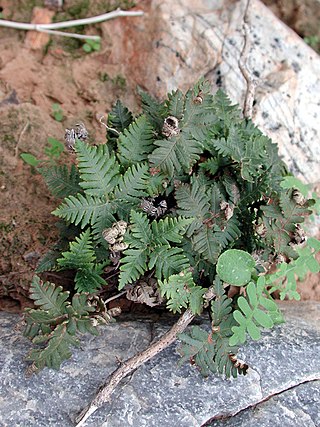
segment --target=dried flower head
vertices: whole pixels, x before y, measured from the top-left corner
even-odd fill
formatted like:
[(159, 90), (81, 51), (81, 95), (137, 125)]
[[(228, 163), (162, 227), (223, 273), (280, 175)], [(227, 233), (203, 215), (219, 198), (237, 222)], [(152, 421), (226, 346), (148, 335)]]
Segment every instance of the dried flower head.
[(75, 145), (76, 139), (78, 139), (84, 141), (88, 138), (88, 132), (85, 126), (82, 122), (75, 124), (75, 128), (67, 129), (65, 131), (65, 137), (66, 147), (69, 151), (74, 152), (75, 150)]
[(169, 138), (175, 136), (177, 136), (180, 132), (179, 125), (179, 121), (176, 117), (172, 116), (168, 116), (164, 121), (162, 132), (163, 135)]

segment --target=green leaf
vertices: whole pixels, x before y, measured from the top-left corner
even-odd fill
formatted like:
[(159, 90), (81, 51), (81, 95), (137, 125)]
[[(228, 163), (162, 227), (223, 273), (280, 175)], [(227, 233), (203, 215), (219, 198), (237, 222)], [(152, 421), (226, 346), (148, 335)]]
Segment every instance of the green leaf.
[(110, 216), (114, 211), (114, 206), (109, 202), (105, 201), (100, 198), (96, 198), (88, 195), (83, 196), (83, 195), (79, 193), (75, 196), (70, 196), (64, 199), (64, 202), (57, 208), (51, 213), (57, 216), (76, 225), (80, 224), (81, 228), (83, 228), (90, 223), (91, 224), (95, 224), (100, 218), (102, 214)]
[(69, 171), (66, 165), (55, 165), (39, 168), (38, 170), (43, 177), (51, 193), (56, 197), (63, 198), (72, 195), (74, 196), (82, 190), (79, 184), (80, 179), (78, 171), (74, 165), (71, 166), (71, 170)]
[(203, 303), (203, 294), (205, 293), (205, 289), (195, 285), (192, 275), (190, 271), (183, 271), (179, 274), (171, 275), (168, 280), (160, 281), (159, 282), (161, 296), (166, 296), (167, 300), (167, 306), (169, 310), (180, 313), (182, 308), (186, 308), (189, 306), (191, 310), (194, 314), (201, 314)]
[(119, 183), (115, 191), (115, 196), (120, 200), (137, 204), (142, 202), (142, 198), (148, 196), (147, 187), (148, 189), (148, 181), (150, 176), (148, 171), (149, 167), (146, 163), (130, 166), (127, 170), (119, 180)]
[(90, 234), (90, 230), (87, 230), (80, 234), (80, 236), (75, 238), (75, 240), (69, 244), (69, 251), (65, 252), (62, 252), (62, 258), (57, 259), (57, 263), (60, 268), (67, 269), (80, 269), (85, 268), (92, 269), (95, 261), (95, 255)]
[(155, 268), (155, 277), (159, 279), (163, 278), (168, 278), (173, 274), (178, 273), (185, 269), (189, 267), (189, 261), (183, 252), (182, 248), (166, 246), (166, 245), (155, 248), (150, 255), (150, 260), (148, 266), (149, 269)]
[(72, 354), (69, 346), (79, 346), (79, 341), (74, 337), (69, 334), (64, 323), (56, 327), (50, 335), (48, 343), (44, 349), (32, 350), (27, 358), (28, 360), (33, 361), (38, 369), (41, 369), (47, 366), (56, 370), (60, 368), (61, 363), (65, 360), (70, 358)]
[(162, 245), (169, 245), (169, 242), (179, 243), (182, 241), (182, 237), (185, 232), (188, 225), (192, 224), (192, 219), (188, 218), (183, 218), (179, 217), (173, 218), (167, 217), (158, 221), (152, 221), (151, 226), (153, 237), (156, 243)]
[(103, 273), (96, 268), (95, 269), (89, 268), (79, 268), (75, 277), (75, 288), (77, 292), (82, 292), (93, 293), (99, 289), (106, 284), (105, 280), (101, 277), (101, 273)]
[(121, 259), (120, 272), (118, 288), (120, 290), (124, 288), (124, 286), (135, 281), (139, 279), (147, 269), (147, 249), (130, 249), (130, 248), (123, 252), (125, 256)]
[(235, 249), (230, 249), (221, 254), (217, 263), (217, 273), (221, 280), (232, 285), (237, 286), (244, 286), (250, 281), (252, 273), (254, 269), (255, 265), (255, 261), (250, 254), (244, 251)]
[(118, 183), (119, 175), (119, 165), (116, 160), (114, 155), (109, 155), (109, 151), (106, 144), (95, 147), (90, 146), (86, 143), (80, 140), (76, 140), (75, 148), (77, 153), (78, 164), (81, 180), (80, 185), (84, 190), (87, 195), (98, 197), (107, 196), (112, 192)]
[(29, 153), (21, 153), (20, 156), (24, 162), (30, 165), (30, 166), (37, 167), (38, 165), (41, 161), (39, 160), (33, 155)]
[(298, 189), (303, 196), (307, 197), (310, 190), (310, 184), (305, 184), (300, 180), (296, 177), (292, 176), (285, 176), (281, 182), (280, 184), (282, 188), (287, 189)]
[(149, 155), (153, 149), (153, 143), (154, 137), (152, 125), (148, 121), (146, 115), (141, 115), (126, 129), (120, 135), (118, 139), (118, 144), (119, 156), (122, 161), (122, 164), (129, 165), (147, 160)]
[(31, 284), (29, 297), (34, 300), (35, 305), (39, 306), (41, 309), (49, 311), (55, 316), (61, 315), (65, 313), (66, 301), (69, 295), (69, 292), (62, 292), (62, 287), (57, 287), (53, 284), (48, 282), (42, 282), (38, 276), (34, 276)]
[(108, 123), (109, 127), (114, 129), (120, 133), (124, 131), (132, 123), (133, 119), (132, 113), (124, 106), (123, 105), (120, 100), (117, 100), (117, 101), (110, 112), (108, 116)]

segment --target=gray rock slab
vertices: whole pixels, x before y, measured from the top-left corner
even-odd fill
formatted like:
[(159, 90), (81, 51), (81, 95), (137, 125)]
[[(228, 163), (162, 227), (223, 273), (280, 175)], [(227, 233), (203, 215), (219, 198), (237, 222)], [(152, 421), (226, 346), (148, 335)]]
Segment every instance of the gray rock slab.
[[(282, 418), (288, 417), (305, 419), (310, 407), (319, 403), (319, 390), (320, 370), (317, 356), (320, 346), (320, 304), (308, 302), (282, 304), (287, 322), (263, 333), (262, 341), (248, 343), (241, 351), (241, 359), (246, 361), (250, 366), (248, 374), (237, 379), (225, 379), (213, 375), (204, 380), (195, 368), (189, 365), (176, 366), (179, 359), (175, 343), (124, 380), (114, 393), (112, 402), (99, 409), (87, 422), (87, 427), (122, 427), (126, 426), (165, 427), (199, 427), (215, 417), (239, 417), (238, 413), (254, 406), (259, 416), (263, 412)], [(26, 378), (25, 371), (27, 365), (23, 357), (32, 346), (15, 327), (20, 317), (0, 312), (0, 427), (18, 426), (29, 427), (37, 426), (67, 427), (72, 426), (75, 415), (94, 397), (96, 391), (108, 375), (118, 366), (119, 360), (124, 360), (147, 347), (151, 339), (155, 339), (168, 329), (169, 323), (154, 323), (146, 321), (130, 321), (113, 324), (102, 329), (99, 337), (88, 336), (82, 343), (82, 348), (75, 350), (73, 358), (65, 362), (59, 372), (45, 369), (36, 376)], [(310, 422), (299, 425), (314, 426), (318, 421), (315, 415), (310, 416)], [(299, 398), (302, 406), (294, 408), (294, 401)], [(250, 425), (268, 426), (272, 424), (256, 422)], [(286, 394), (292, 403), (291, 407), (286, 406)], [(246, 416), (246, 412), (241, 412), (241, 416)], [(273, 398), (274, 405), (269, 404)]]
[[(200, 77), (205, 76), (212, 84), (213, 93), (221, 86), (235, 103), (243, 105), (246, 88), (246, 83), (239, 69), (239, 60), (244, 40), (243, 27), (243, 14), (248, 0), (177, 0), (154, 0), (145, 3), (146, 14), (140, 19), (125, 21), (121, 20), (103, 23), (102, 28), (112, 42), (109, 62), (121, 65), (123, 75), (133, 76), (136, 83), (160, 98), (176, 88), (186, 90), (194, 84)], [(259, 0), (251, 0), (249, 14), (250, 26), (249, 47), (246, 63), (251, 74), (258, 82), (253, 113), (253, 120), (258, 127), (279, 144), (281, 154), (293, 172), (308, 182), (320, 181), (320, 147), (318, 143), (320, 136), (320, 57), (297, 34), (284, 24)]]

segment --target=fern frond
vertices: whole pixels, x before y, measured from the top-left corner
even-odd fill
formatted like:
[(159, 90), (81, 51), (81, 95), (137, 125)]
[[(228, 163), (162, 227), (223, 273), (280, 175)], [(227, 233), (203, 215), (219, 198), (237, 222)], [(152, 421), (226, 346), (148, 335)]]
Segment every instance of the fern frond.
[(200, 314), (203, 306), (203, 296), (206, 290), (200, 286), (196, 286), (193, 280), (192, 273), (189, 271), (182, 271), (178, 274), (170, 275), (169, 280), (159, 281), (160, 292), (162, 297), (166, 297), (168, 299), (167, 304), (168, 309), (176, 313), (176, 312), (181, 313), (181, 309), (189, 307), (194, 314)]
[(154, 98), (146, 92), (139, 88), (139, 94), (141, 99), (141, 103), (142, 109), (151, 124), (156, 130), (159, 134), (162, 130), (163, 123), (166, 116), (168, 116), (168, 110), (164, 103), (159, 102)]
[(215, 232), (214, 235), (215, 239), (219, 242), (219, 244), (222, 249), (239, 239), (241, 235), (241, 232), (239, 228), (240, 224), (238, 220), (237, 219), (236, 215), (233, 215), (225, 224), (223, 230)]
[(96, 291), (106, 284), (105, 280), (101, 276), (103, 270), (100, 265), (97, 265), (92, 268), (78, 268), (77, 273), (75, 277), (75, 288), (77, 292), (85, 292), (90, 294)]
[(147, 187), (148, 189), (148, 181), (150, 177), (148, 164), (146, 163), (138, 164), (130, 166), (121, 178), (120, 177), (119, 183), (115, 191), (115, 195), (117, 199), (132, 203), (141, 203), (142, 198), (148, 196)]
[(131, 234), (135, 240), (138, 244), (138, 247), (145, 247), (148, 245), (152, 244), (153, 240), (152, 232), (151, 231), (149, 221), (146, 215), (141, 212), (137, 212), (132, 210), (130, 216), (130, 230)]
[(39, 343), (43, 340), (48, 342), (44, 349), (36, 349), (31, 351), (27, 357), (27, 360), (32, 361), (38, 370), (42, 370), (45, 366), (58, 370), (60, 366), (63, 361), (69, 359), (72, 355), (70, 348), (72, 346), (79, 346), (80, 344), (78, 340), (67, 331), (67, 327), (65, 323), (56, 327), (48, 337), (41, 337), (41, 339), (34, 339), (34, 342)]
[(75, 145), (76, 153), (77, 151), (78, 164), (81, 180), (80, 185), (84, 190), (87, 195), (99, 197), (106, 196), (113, 191), (118, 182), (119, 176), (119, 166), (114, 155), (109, 153), (107, 145), (101, 145), (97, 147), (90, 146), (86, 143), (80, 140), (77, 140)]
[(178, 273), (188, 268), (189, 266), (189, 261), (183, 252), (182, 248), (175, 247), (171, 248), (171, 247), (167, 245), (163, 245), (155, 248), (150, 255), (150, 260), (148, 266), (149, 269), (155, 268), (155, 276), (159, 279), (163, 278), (168, 278), (170, 275)]
[(147, 249), (139, 248), (141, 249), (130, 249), (130, 248), (123, 252), (125, 256), (121, 259), (120, 272), (118, 288), (120, 291), (126, 285), (130, 283), (134, 282), (140, 278), (147, 269)]
[(180, 243), (188, 225), (193, 221), (191, 218), (185, 218), (179, 217), (173, 218), (167, 217), (158, 221), (152, 221), (151, 225), (151, 229), (153, 234), (153, 238), (156, 244), (163, 245), (169, 245), (169, 242)]
[(40, 168), (38, 170), (43, 177), (51, 193), (56, 197), (62, 198), (67, 197), (71, 195), (75, 195), (82, 190), (79, 184), (80, 178), (78, 171), (74, 165), (71, 166), (70, 173), (66, 165), (54, 165)]
[(184, 104), (185, 104), (184, 100), (185, 98), (183, 93), (182, 93), (179, 89), (169, 94), (168, 95), (167, 108), (168, 106), (168, 115), (174, 116), (175, 117), (179, 120), (183, 119), (184, 108)]
[(88, 229), (75, 238), (75, 241), (69, 243), (69, 251), (65, 252), (62, 252), (62, 258), (57, 259), (57, 263), (60, 268), (67, 269), (73, 269), (92, 268), (95, 260), (95, 254), (93, 248), (92, 242), (89, 229)]
[(185, 172), (189, 171), (191, 166), (198, 160), (203, 149), (203, 146), (201, 142), (194, 139), (186, 132), (183, 129), (178, 136), (171, 137), (170, 139), (156, 140), (153, 144), (158, 147), (149, 155), (149, 161), (152, 163), (153, 167), (160, 168), (160, 170), (166, 173), (171, 177), (183, 171)]
[(153, 129), (151, 125), (148, 121), (145, 115), (141, 115), (119, 136), (118, 141), (119, 158), (121, 159), (122, 163), (125, 166), (148, 160), (148, 155), (153, 151)]
[(117, 100), (115, 104), (113, 106), (109, 114), (108, 115), (108, 126), (116, 130), (120, 133), (124, 131), (125, 129), (129, 127), (133, 120), (133, 116), (131, 112), (122, 104), (120, 100)]
[(60, 255), (60, 251), (56, 250), (52, 250), (48, 252), (40, 259), (40, 260), (35, 271), (36, 273), (40, 273), (48, 271), (52, 271), (56, 269), (57, 267), (57, 262), (56, 262)]
[(209, 216), (209, 197), (206, 193), (207, 189), (204, 185), (200, 185), (198, 179), (193, 179), (191, 185), (187, 184), (183, 184), (176, 189), (175, 196), (178, 208), (177, 213), (182, 216), (188, 218), (193, 218), (193, 221), (188, 228), (187, 232), (187, 236), (189, 237), (202, 226), (203, 221)]
[(70, 196), (64, 199), (64, 202), (52, 212), (52, 214), (72, 223), (79, 225), (83, 228), (89, 224), (94, 224), (99, 217), (104, 213), (108, 212), (113, 213), (113, 207), (111, 203), (105, 201), (100, 198), (96, 198), (89, 195), (83, 195), (80, 193), (75, 196)]
[(215, 264), (221, 252), (222, 248), (220, 241), (217, 238), (213, 230), (208, 227), (205, 224), (197, 233), (193, 235), (192, 240), (193, 249), (200, 254), (207, 260), (214, 264)]
[(53, 316), (59, 316), (65, 313), (66, 301), (69, 296), (69, 292), (62, 292), (62, 286), (57, 287), (53, 284), (48, 282), (42, 282), (38, 276), (34, 276), (31, 284), (30, 291), (30, 298), (34, 300), (34, 304), (38, 306), (43, 310), (49, 311)]

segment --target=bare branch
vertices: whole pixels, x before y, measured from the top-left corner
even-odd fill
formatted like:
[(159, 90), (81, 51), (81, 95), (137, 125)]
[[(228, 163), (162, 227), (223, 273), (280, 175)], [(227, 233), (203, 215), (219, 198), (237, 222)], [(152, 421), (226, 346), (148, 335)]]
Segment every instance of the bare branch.
[[(111, 12), (96, 16), (88, 18), (67, 21), (55, 23), (45, 24), (38, 24), (24, 23), (14, 22), (6, 20), (0, 20), (0, 26), (24, 30), (30, 30), (42, 32), (50, 32), (51, 34), (55, 34), (65, 36), (80, 38), (73, 33), (68, 33), (53, 31), (58, 29), (90, 24), (103, 22), (104, 21), (119, 17), (130, 17), (141, 16), (145, 13), (142, 11), (126, 11), (119, 9)], [(100, 40), (100, 36), (85, 36), (86, 39)]]
[(252, 112), (255, 93), (257, 82), (252, 76), (248, 70), (247, 65), (247, 61), (249, 45), (248, 42), (250, 33), (249, 29), (250, 29), (249, 11), (250, 5), (251, 0), (247, 0), (243, 18), (243, 24), (244, 42), (243, 46), (238, 63), (241, 72), (246, 81), (247, 86), (244, 103), (243, 109), (243, 113), (244, 117), (248, 118), (252, 118)]
[(97, 395), (92, 401), (80, 414), (76, 419), (76, 427), (80, 427), (84, 425), (87, 419), (100, 407), (105, 403), (109, 401), (114, 390), (121, 380), (139, 367), (166, 348), (177, 339), (177, 335), (183, 332), (194, 318), (194, 315), (189, 308), (184, 313), (168, 332), (165, 333), (158, 341), (151, 345), (145, 350), (141, 352), (129, 359), (110, 375), (104, 385), (100, 389)]

